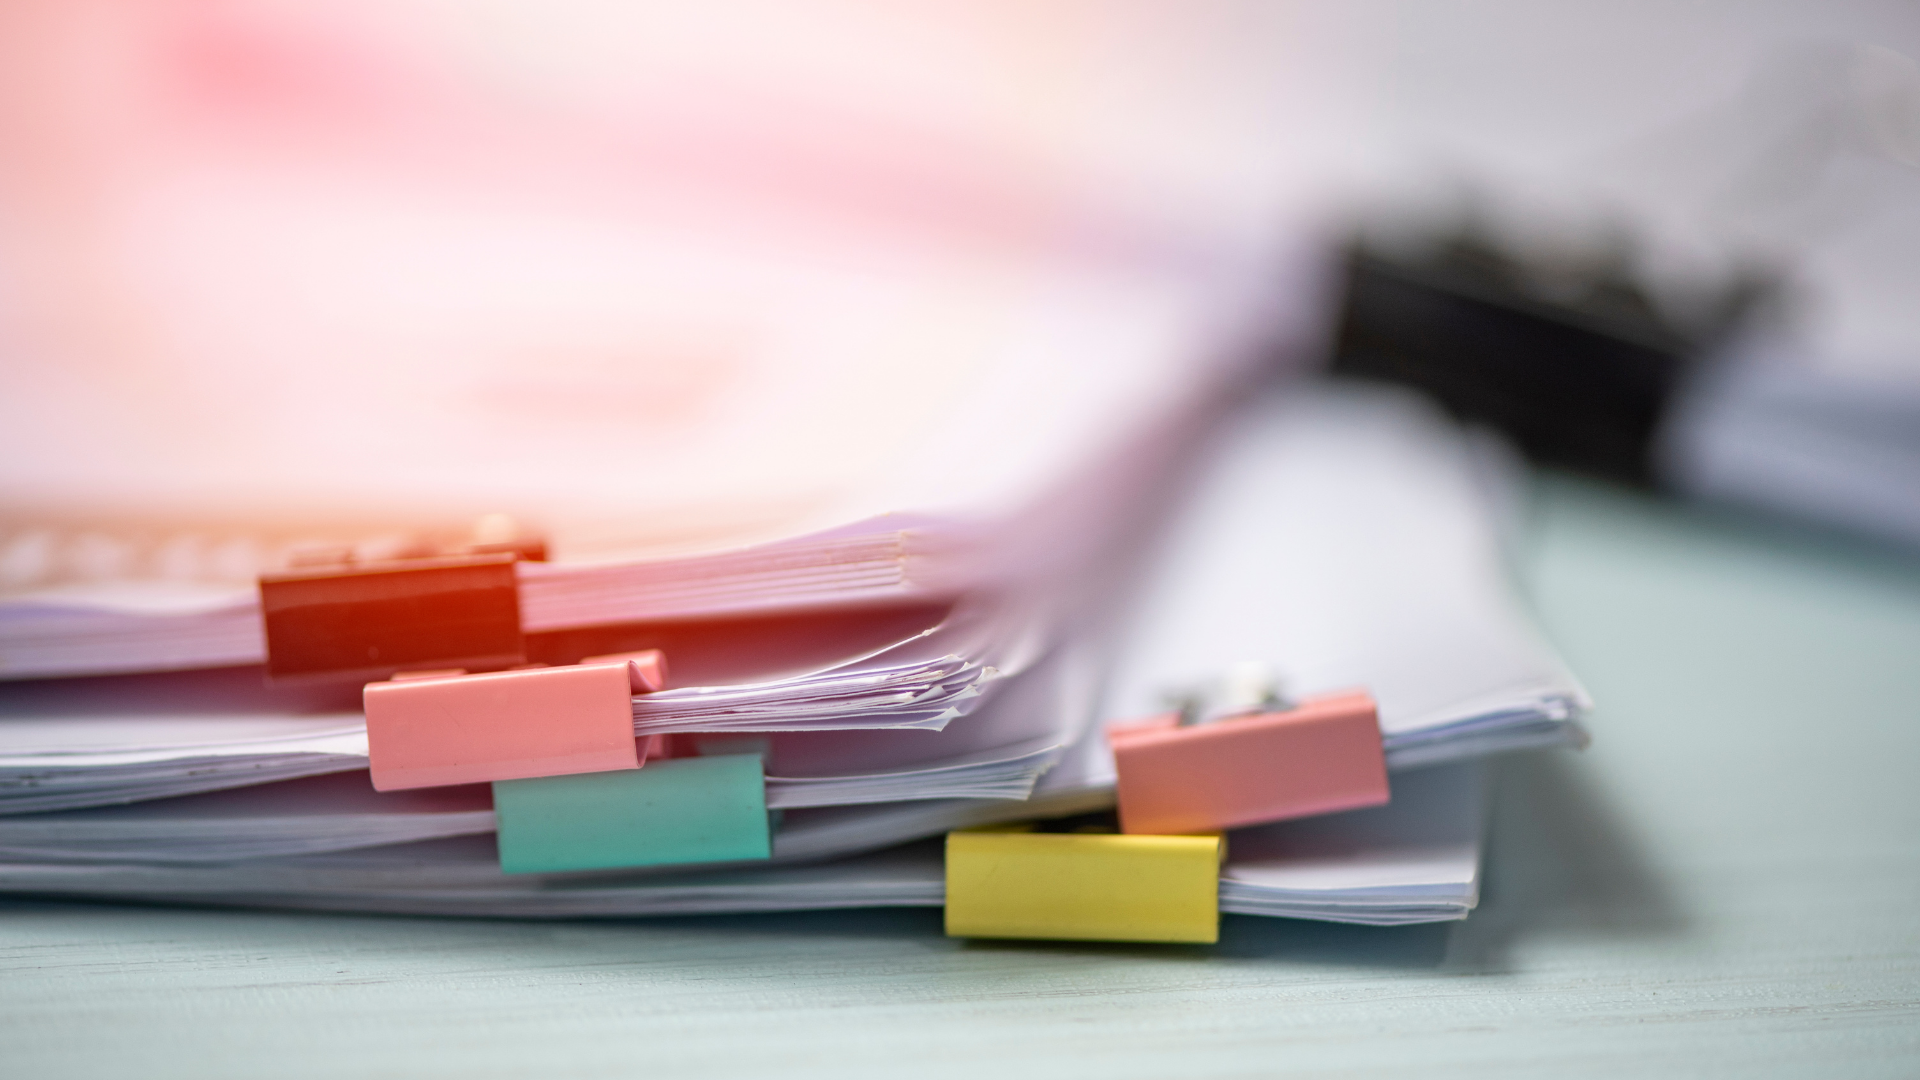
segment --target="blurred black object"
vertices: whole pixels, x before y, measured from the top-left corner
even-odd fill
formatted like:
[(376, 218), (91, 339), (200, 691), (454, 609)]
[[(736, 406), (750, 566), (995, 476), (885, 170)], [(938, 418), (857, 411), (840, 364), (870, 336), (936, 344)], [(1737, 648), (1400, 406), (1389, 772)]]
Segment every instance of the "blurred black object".
[(1663, 312), (1631, 274), (1622, 252), (1581, 266), (1546, 269), (1525, 264), (1468, 229), (1406, 256), (1357, 242), (1348, 255), (1345, 296), (1331, 369), (1337, 374), (1397, 382), (1425, 391), (1461, 420), (1494, 426), (1512, 438), (1531, 459), (1649, 487), (1655, 483), (1654, 437), (1679, 387), (1694, 367), (1766, 290), (1759, 278), (1733, 284), (1707, 303), (1685, 327)]

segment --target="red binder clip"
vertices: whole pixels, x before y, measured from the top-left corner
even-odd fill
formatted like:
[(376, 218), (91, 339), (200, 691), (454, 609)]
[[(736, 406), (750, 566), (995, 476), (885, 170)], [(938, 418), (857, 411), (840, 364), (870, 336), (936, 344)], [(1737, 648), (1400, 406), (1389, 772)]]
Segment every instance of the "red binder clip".
[(1117, 800), (1122, 830), (1131, 834), (1175, 834), (1211, 831), (1385, 804), (1390, 798), (1375, 702), (1366, 692), (1357, 691), (1310, 698), (1292, 707), (1254, 709), (1194, 725), (1191, 714), (1172, 713), (1107, 730), (1117, 769)]
[(658, 651), (595, 658), (565, 667), (535, 667), (490, 673), (420, 672), (366, 685), (364, 696), (373, 787), (382, 791), (641, 768), (644, 763), (633, 729), (632, 696), (662, 688), (666, 664)]
[(546, 542), (505, 515), (479, 518), (469, 535), (449, 540), (422, 536), (389, 537), (359, 545), (333, 545), (293, 552), (290, 571), (259, 578), (269, 677), (276, 681), (335, 679), (364, 681), (419, 668), (501, 669), (525, 662), (525, 647), (520, 622), (515, 561), (544, 561)]
[(491, 554), (452, 558), (410, 559), (263, 575), (259, 581), (269, 677), (276, 680), (378, 679), (402, 670), (424, 668), (494, 669), (525, 662), (514, 554)]

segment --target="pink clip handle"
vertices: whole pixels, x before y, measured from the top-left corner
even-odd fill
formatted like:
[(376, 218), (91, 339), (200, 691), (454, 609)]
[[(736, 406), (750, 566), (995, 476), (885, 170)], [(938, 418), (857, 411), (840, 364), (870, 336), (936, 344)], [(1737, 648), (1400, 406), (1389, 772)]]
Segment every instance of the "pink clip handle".
[(593, 664), (623, 662), (628, 663), (634, 694), (655, 692), (665, 688), (667, 677), (667, 666), (663, 651), (656, 649), (608, 654), (587, 657), (581, 660), (580, 664)]

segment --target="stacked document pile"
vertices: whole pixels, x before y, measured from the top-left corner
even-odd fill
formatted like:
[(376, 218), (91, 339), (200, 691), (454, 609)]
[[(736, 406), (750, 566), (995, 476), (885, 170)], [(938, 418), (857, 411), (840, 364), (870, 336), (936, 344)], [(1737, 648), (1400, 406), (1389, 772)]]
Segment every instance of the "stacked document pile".
[[(1476, 900), (1485, 783), (1477, 760), (1494, 751), (1582, 743), (1583, 694), (1516, 608), (1503, 575), (1502, 512), (1513, 494), (1500, 459), (1412, 401), (1381, 391), (1305, 387), (1267, 394), (1225, 417), (1188, 473), (1122, 604), (1069, 628), (1040, 661), (978, 683), (976, 696), (940, 707), (941, 720), (901, 704), (948, 696), (936, 674), (901, 688), (888, 660), (967, 626), (965, 605), (933, 613), (934, 626), (847, 661), (768, 682), (669, 689), (632, 698), (637, 736), (663, 731), (764, 755), (764, 806), (777, 812), (766, 859), (713, 868), (677, 866), (525, 875), (500, 871), (494, 802), (485, 784), (378, 793), (368, 783), (366, 721), (350, 707), (325, 712), (324, 689), (294, 701), (263, 685), (258, 669), (20, 682), (0, 688), (0, 886), (9, 890), (206, 902), (465, 915), (582, 916), (941, 904), (945, 886), (937, 835), (1017, 820), (1074, 818), (1113, 805), (1116, 763), (1101, 728), (1162, 710), (1191, 688), (1256, 662), (1301, 698), (1356, 685), (1372, 689), (1392, 792), (1386, 805), (1231, 831), (1217, 886), (1219, 911), (1384, 924), (1464, 917)], [(679, 713), (642, 709), (655, 700), (711, 703)]]
[(207, 9), (51, 10), (0, 43), (26, 124), (0, 127), (0, 216), (35, 226), (0, 232), (0, 356), (0, 891), (452, 915), (567, 917), (940, 903), (954, 935), (1214, 941), (1221, 911), (1385, 924), (1464, 917), (1476, 898), (1486, 754), (1582, 742), (1583, 695), (1513, 605), (1503, 567), (1503, 459), (1406, 399), (1288, 383), (1321, 334), (1324, 264), (1302, 193), (1276, 61), (1235, 18), (835, 8), (807, 14), (501, 4), (477, 25), (412, 2), (238, 3)]

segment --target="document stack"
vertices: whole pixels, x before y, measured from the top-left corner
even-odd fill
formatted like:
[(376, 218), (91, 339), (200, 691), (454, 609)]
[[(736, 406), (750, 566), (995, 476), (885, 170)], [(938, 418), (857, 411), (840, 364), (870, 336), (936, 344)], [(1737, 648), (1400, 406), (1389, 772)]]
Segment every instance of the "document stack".
[[(1162, 500), (1171, 520), (1069, 617), (1046, 621), (1047, 596), (979, 592), (897, 607), (784, 617), (752, 630), (640, 623), (617, 631), (646, 650), (505, 663), (491, 673), (425, 669), (353, 685), (270, 681), (263, 666), (11, 682), (0, 689), (0, 888), (17, 892), (426, 914), (562, 917), (945, 904), (955, 934), (1211, 941), (1221, 912), (1388, 924), (1464, 917), (1477, 900), (1486, 754), (1582, 742), (1583, 693), (1526, 624), (1503, 580), (1504, 459), (1411, 399), (1383, 391), (1306, 385), (1271, 389), (1222, 416)], [(781, 637), (827, 634), (851, 643), (849, 656), (744, 680), (690, 685), (672, 659), (763, 646), (786, 663)], [(485, 554), (311, 569), (264, 582), (268, 606), (283, 583), (379, 581), (387, 604), (403, 585), (474, 566), (496, 575), (524, 564)], [(459, 599), (472, 617), (482, 596), (405, 597), (416, 613)], [(353, 631), (356, 621), (321, 603), (298, 617)], [(854, 638), (857, 625), (897, 639), (877, 646)], [(394, 643), (393, 622), (367, 622), (368, 632)], [(280, 649), (270, 606), (267, 649)]]
[[(1256, 90), (1273, 59), (1170, 13), (1091, 29), (1074, 16), (834, 14), (876, 24), (838, 37), (760, 9), (750, 18), (585, 15), (558, 4), (513, 33), (384, 16), (390, 5), (240, 5), (49, 30), (48, 49), (105, 35), (106, 82), (48, 79), (35, 103), (64, 138), (0, 150), (46, 175), (4, 191), (37, 226), (0, 235), (9, 288), (0, 298), (8, 383), (0, 412), (0, 892), (163, 902), (489, 917), (596, 917), (906, 905), (942, 906), (955, 936), (1214, 941), (1222, 912), (1386, 924), (1463, 918), (1476, 903), (1487, 754), (1581, 743), (1584, 696), (1513, 603), (1505, 573), (1506, 459), (1406, 398), (1299, 381), (1325, 330), (1325, 254), (1297, 198), (1298, 178)], [(941, 43), (920, 66), (843, 41)]]

